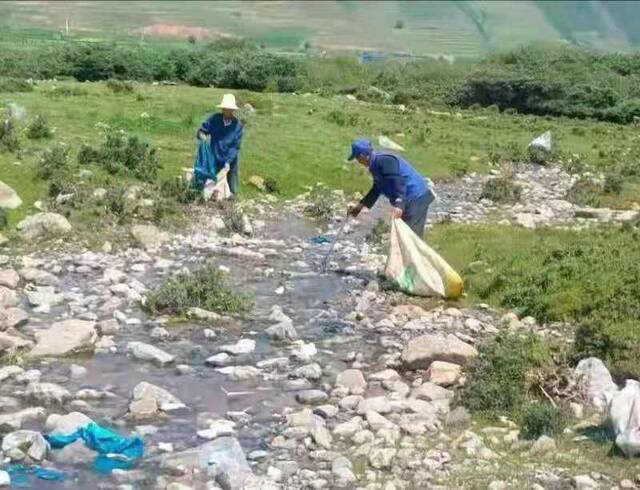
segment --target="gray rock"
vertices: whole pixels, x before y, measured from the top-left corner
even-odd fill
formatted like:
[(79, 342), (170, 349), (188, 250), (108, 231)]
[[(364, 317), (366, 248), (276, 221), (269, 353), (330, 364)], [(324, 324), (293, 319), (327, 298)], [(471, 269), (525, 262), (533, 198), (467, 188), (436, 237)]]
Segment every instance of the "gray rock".
[(391, 468), (394, 459), (397, 451), (395, 448), (375, 448), (370, 451), (369, 456), (369, 462), (372, 467), (376, 469), (387, 469)]
[(11, 269), (2, 269), (0, 272), (0, 286), (6, 287), (10, 289), (16, 289), (19, 284), (20, 278), (18, 274), (15, 270)]
[(413, 390), (411, 394), (412, 397), (428, 401), (445, 400), (452, 399), (454, 395), (453, 392), (436, 384), (430, 382), (426, 382), (421, 385)]
[(215, 440), (190, 450), (167, 455), (162, 458), (161, 467), (174, 473), (193, 472), (202, 472), (213, 480), (225, 490), (243, 490), (255, 478), (247, 462), (239, 442), (234, 437), (221, 437)]
[(151, 338), (159, 340), (163, 340), (168, 338), (169, 336), (170, 338), (170, 333), (164, 328), (159, 326), (153, 328), (150, 334)]
[(429, 367), (427, 374), (429, 381), (437, 385), (445, 387), (456, 384), (461, 375), (462, 370), (460, 365), (441, 361), (433, 361)]
[(0, 383), (10, 378), (24, 373), (24, 369), (19, 366), (15, 365), (6, 366), (0, 369)]
[(69, 369), (69, 374), (71, 379), (77, 381), (82, 379), (86, 376), (88, 372), (86, 368), (82, 366), (74, 364), (72, 364)]
[(16, 209), (22, 205), (22, 201), (18, 194), (11, 187), (4, 183), (5, 182), (0, 181), (0, 208), (11, 209)]
[(467, 409), (461, 406), (457, 407), (449, 413), (447, 415), (445, 419), (445, 425), (450, 428), (460, 429), (465, 428), (469, 426), (471, 422), (471, 416)]
[(4, 308), (13, 307), (17, 305), (19, 301), (18, 298), (17, 293), (13, 290), (5, 286), (0, 286), (0, 308)]
[(58, 286), (60, 281), (56, 276), (50, 273), (36, 268), (30, 267), (26, 267), (20, 270), (20, 275), (26, 282), (34, 284), (40, 286)]
[(311, 380), (319, 380), (322, 376), (322, 369), (319, 364), (313, 363), (298, 368), (293, 371), (292, 374), (294, 377), (305, 378)]
[(3, 470), (0, 470), (0, 487), (7, 487), (11, 485), (11, 479), (9, 473)]
[(577, 490), (592, 490), (600, 488), (600, 485), (589, 476), (587, 475), (578, 475), (573, 478), (573, 482)]
[(287, 421), (290, 426), (303, 428), (307, 430), (318, 445), (326, 449), (330, 448), (332, 440), (331, 433), (326, 429), (324, 419), (315, 414), (309, 409), (303, 409), (302, 411), (287, 415)]
[(337, 480), (340, 486), (345, 486), (345, 484), (349, 484), (353, 483), (357, 480), (353, 472), (353, 466), (347, 458), (343, 457), (339, 457), (332, 461), (331, 468), (332, 473)]
[(32, 460), (37, 461), (42, 461), (45, 457), (49, 448), (49, 444), (39, 432), (24, 430), (18, 430), (5, 435), (2, 440), (2, 451), (13, 460), (22, 460), (28, 457)]
[(616, 384), (615, 384), (609, 371), (603, 362), (599, 358), (592, 357), (580, 361), (575, 370), (576, 375), (582, 378), (585, 385), (587, 395), (590, 401), (599, 407), (604, 407), (612, 394), (619, 390)]
[(252, 353), (255, 349), (256, 344), (255, 340), (251, 339), (240, 339), (236, 344), (226, 345), (220, 346), (220, 351), (233, 355), (240, 355)]
[(71, 399), (71, 393), (65, 388), (56, 384), (48, 383), (32, 382), (27, 387), (25, 391), (25, 397), (30, 400), (37, 402), (46, 406), (55, 404), (60, 405)]
[(12, 350), (17, 349), (27, 348), (32, 346), (32, 342), (29, 341), (21, 337), (10, 335), (4, 332), (0, 332), (0, 352), (10, 349)]
[(129, 342), (127, 345), (127, 352), (131, 354), (138, 360), (149, 361), (161, 366), (173, 363), (175, 359), (173, 356), (162, 350), (152, 345), (141, 342)]
[(427, 369), (433, 361), (443, 361), (463, 365), (469, 365), (474, 361), (478, 354), (476, 349), (472, 346), (460, 340), (455, 335), (449, 335), (445, 337), (438, 335), (425, 335), (412, 339), (405, 348), (402, 354), (402, 360), (406, 367), (410, 369)]
[(155, 403), (156, 408), (162, 411), (167, 412), (186, 408), (186, 405), (166, 390), (155, 385), (145, 382), (140, 382), (133, 390), (133, 399), (132, 403), (142, 401), (148, 404), (147, 407)]
[(16, 228), (20, 231), (24, 240), (29, 241), (44, 238), (51, 238), (57, 236), (68, 234), (72, 229), (71, 225), (65, 217), (55, 213), (38, 213), (26, 218), (17, 224)]
[(554, 439), (545, 435), (542, 435), (536, 440), (531, 449), (532, 453), (537, 454), (544, 454), (556, 450), (556, 444)]
[(367, 383), (361, 370), (357, 369), (347, 369), (337, 375), (336, 382), (336, 386), (343, 386), (347, 388), (352, 392), (361, 392), (367, 387)]
[(36, 340), (36, 344), (34, 348), (28, 355), (33, 358), (46, 357), (59, 357), (74, 354), (81, 352), (93, 351), (95, 343), (97, 339), (97, 333), (95, 329), (95, 323), (82, 320), (66, 320), (54, 324), (46, 330), (40, 330), (35, 333)]
[(0, 331), (2, 331), (13, 328), (18, 328), (23, 326), (27, 323), (29, 319), (28, 314), (19, 308), (14, 307), (10, 307), (5, 309), (0, 309)]
[(298, 336), (296, 331), (290, 319), (285, 321), (282, 321), (266, 329), (266, 332), (272, 339), (284, 341), (295, 341)]
[(22, 428), (25, 423), (36, 421), (43, 421), (46, 417), (46, 412), (44, 408), (40, 407), (30, 407), (25, 409), (24, 409), (17, 412), (0, 415), (0, 432), (8, 432), (17, 430)]
[(64, 298), (63, 294), (55, 292), (55, 288), (51, 286), (43, 286), (41, 287), (36, 287), (32, 290), (26, 291), (27, 298), (30, 305), (47, 309), (63, 302)]
[(46, 419), (45, 428), (49, 433), (59, 435), (66, 435), (74, 432), (92, 422), (94, 421), (84, 414), (79, 412), (72, 412), (66, 415), (52, 414)]
[(98, 453), (88, 448), (82, 440), (78, 440), (58, 450), (51, 451), (51, 460), (60, 464), (83, 465), (87, 465), (95, 460)]
[(228, 354), (223, 352), (209, 357), (205, 361), (206, 364), (215, 367), (225, 366), (231, 362), (232, 362), (232, 357)]
[(296, 399), (299, 403), (306, 404), (314, 404), (321, 403), (327, 400), (329, 397), (326, 393), (320, 390), (304, 390), (296, 393)]
[(333, 418), (338, 415), (339, 409), (332, 405), (324, 405), (313, 408), (313, 412), (316, 414), (321, 416), (326, 419), (329, 418)]
[(208, 428), (197, 432), (198, 437), (211, 440), (224, 436), (230, 436), (235, 435), (236, 431), (235, 430), (236, 423), (232, 421), (224, 419), (216, 419), (208, 422)]
[(366, 414), (366, 419), (372, 431), (376, 432), (382, 429), (397, 429), (396, 425), (383, 416), (374, 411), (367, 411)]
[(228, 376), (233, 380), (240, 381), (254, 378), (260, 375), (261, 371), (253, 366), (245, 365), (240, 366), (229, 366), (216, 369), (216, 371)]

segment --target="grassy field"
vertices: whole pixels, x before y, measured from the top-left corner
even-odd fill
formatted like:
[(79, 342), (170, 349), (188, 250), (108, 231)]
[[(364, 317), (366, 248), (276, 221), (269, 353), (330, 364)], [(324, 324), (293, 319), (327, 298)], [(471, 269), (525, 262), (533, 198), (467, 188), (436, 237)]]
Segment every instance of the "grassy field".
[(297, 50), (306, 44), (329, 50), (378, 50), (426, 55), (445, 55), (459, 57), (475, 57), (493, 49), (507, 49), (526, 42), (567, 40), (606, 49), (627, 49), (638, 40), (637, 28), (625, 20), (637, 11), (637, 7), (611, 4), (621, 2), (586, 2), (584, 6), (571, 2), (503, 1), (486, 0), (471, 2), (441, 1), (415, 2), (394, 0), (377, 2), (363, 1), (317, 1), (309, 2), (277, 1), (238, 2), (234, 1), (202, 2), (190, 1), (137, 1), (134, 7), (128, 2), (116, 1), (0, 2), (0, 37), (52, 38), (65, 31), (67, 19), (71, 34), (77, 38), (160, 39), (172, 39), (170, 32), (178, 33), (174, 40), (182, 43), (192, 32), (196, 37), (213, 38), (224, 36), (243, 37), (274, 49)]
[[(380, 134), (387, 135), (405, 147), (407, 158), (434, 180), (450, 178), (462, 172), (489, 170), (491, 156), (507, 154), (515, 148), (524, 149), (532, 138), (543, 131), (551, 130), (558, 149), (570, 159), (587, 161), (597, 169), (605, 170), (616, 163), (609, 154), (638, 140), (634, 127), (604, 123), (501, 114), (489, 110), (467, 111), (453, 113), (417, 111), (403, 112), (394, 107), (347, 100), (343, 97), (325, 98), (313, 95), (267, 94), (238, 92), (239, 101), (256, 107), (256, 115), (248, 117), (241, 161), (241, 173), (243, 183), (252, 175), (275, 178), (284, 197), (294, 196), (319, 181), (348, 192), (365, 191), (369, 181), (363, 170), (344, 163), (352, 138), (363, 136), (376, 140)], [(192, 167), (195, 148), (195, 130), (220, 99), (222, 90), (189, 87), (138, 84), (133, 93), (115, 94), (101, 83), (60, 83), (40, 83), (32, 93), (0, 93), (0, 106), (16, 103), (25, 107), (27, 115), (22, 128), (36, 115), (43, 115), (56, 132), (52, 140), (29, 140), (21, 135), (22, 148), (18, 153), (0, 152), (0, 172), (8, 184), (15, 186), (27, 205), (9, 215), (12, 222), (21, 217), (41, 194), (43, 184), (33, 177), (39, 153), (54, 142), (63, 142), (69, 145), (73, 160), (82, 143), (96, 144), (102, 137), (99, 130), (101, 124), (135, 133), (157, 147), (163, 177), (180, 176), (182, 167)], [(87, 94), (76, 96), (51, 96), (62, 87), (81, 88)], [(635, 182), (629, 181), (622, 195), (634, 200)], [(245, 195), (252, 192), (251, 186), (242, 188)]]

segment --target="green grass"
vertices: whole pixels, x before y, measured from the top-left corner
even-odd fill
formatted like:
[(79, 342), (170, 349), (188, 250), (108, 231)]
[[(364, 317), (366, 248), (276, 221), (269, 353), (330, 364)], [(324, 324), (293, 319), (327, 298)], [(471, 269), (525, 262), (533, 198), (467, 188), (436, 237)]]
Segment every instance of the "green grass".
[[(567, 166), (576, 160), (589, 163), (597, 170), (617, 165), (611, 158), (614, 149), (632, 147), (636, 142), (635, 128), (604, 123), (501, 114), (489, 110), (465, 111), (447, 116), (418, 111), (403, 113), (390, 106), (348, 101), (341, 97), (329, 98), (288, 94), (261, 94), (241, 91), (237, 93), (241, 102), (248, 101), (257, 108), (257, 115), (247, 124), (241, 158), (241, 179), (244, 183), (252, 175), (276, 179), (280, 186), (280, 196), (287, 198), (298, 194), (319, 181), (347, 192), (364, 192), (371, 183), (365, 169), (344, 162), (352, 137), (367, 136), (376, 139), (379, 134), (386, 134), (406, 148), (405, 156), (422, 172), (435, 180), (450, 178), (461, 168), (470, 171), (487, 171), (490, 154), (508, 150), (513, 144), (523, 149), (534, 136), (546, 130), (552, 130), (554, 142), (566, 157)], [(133, 94), (115, 94), (102, 83), (58, 82), (56, 86), (84, 89), (88, 94), (78, 97), (47, 97), (55, 84), (41, 82), (32, 93), (0, 93), (0, 107), (13, 101), (27, 108), (27, 120), (37, 114), (42, 115), (56, 131), (53, 141), (69, 143), (73, 160), (83, 143), (94, 144), (102, 140), (100, 123), (129, 131), (154, 144), (158, 149), (162, 179), (180, 175), (182, 167), (192, 167), (195, 148), (195, 130), (221, 97), (223, 90), (178, 86), (155, 86), (137, 83)], [(10, 223), (15, 223), (42, 194), (46, 184), (34, 178), (38, 154), (45, 148), (45, 142), (28, 140), (24, 134), (20, 136), (22, 150), (16, 154), (0, 153), (0, 173), (5, 181), (19, 192), (25, 203), (23, 207), (9, 213)], [(613, 204), (628, 204), (636, 199), (637, 180), (630, 176)], [(357, 115), (355, 126), (342, 126), (328, 121), (327, 117), (333, 110)], [(244, 184), (241, 191), (247, 196), (258, 191)], [(600, 152), (594, 145), (607, 147), (608, 151)]]

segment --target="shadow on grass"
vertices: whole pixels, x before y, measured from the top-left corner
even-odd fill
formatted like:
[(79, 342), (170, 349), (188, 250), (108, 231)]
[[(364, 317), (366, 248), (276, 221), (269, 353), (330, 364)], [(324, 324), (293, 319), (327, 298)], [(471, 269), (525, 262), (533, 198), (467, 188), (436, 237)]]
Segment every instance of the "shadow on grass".
[(593, 443), (599, 446), (604, 447), (610, 446), (607, 452), (607, 456), (612, 457), (617, 457), (626, 458), (623, 452), (615, 445), (615, 434), (610, 428), (600, 425), (602, 426), (593, 426), (578, 430), (577, 433), (588, 438)]

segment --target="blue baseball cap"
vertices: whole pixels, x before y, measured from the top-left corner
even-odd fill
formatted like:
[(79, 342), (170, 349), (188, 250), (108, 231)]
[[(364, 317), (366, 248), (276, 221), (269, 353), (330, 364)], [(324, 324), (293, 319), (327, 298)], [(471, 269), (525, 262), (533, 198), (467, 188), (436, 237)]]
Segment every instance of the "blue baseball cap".
[(361, 155), (369, 155), (373, 150), (372, 144), (369, 140), (363, 139), (353, 140), (351, 147), (351, 154), (347, 160), (351, 161), (355, 159)]

